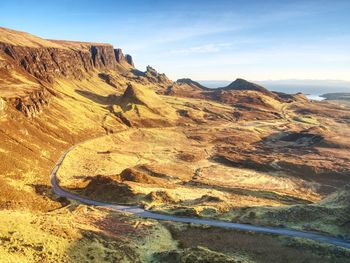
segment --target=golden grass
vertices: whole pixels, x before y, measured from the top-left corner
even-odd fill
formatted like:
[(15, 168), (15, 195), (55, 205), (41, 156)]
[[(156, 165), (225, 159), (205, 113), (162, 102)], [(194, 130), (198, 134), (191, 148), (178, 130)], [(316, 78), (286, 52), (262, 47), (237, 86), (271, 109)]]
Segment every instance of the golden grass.
[(84, 206), (79, 206), (71, 211), (63, 209), (47, 214), (34, 213), (27, 211), (10, 211), (4, 210), (0, 211), (0, 261), (12, 263), (23, 262), (100, 262), (133, 262), (138, 261), (149, 262), (153, 253), (177, 248), (177, 244), (171, 237), (170, 233), (163, 226), (151, 221), (139, 221), (121, 214), (110, 213), (106, 210), (91, 209)]
[(64, 48), (64, 47), (58, 44), (52, 42), (27, 33), (10, 29), (4, 28), (5, 27), (0, 27), (0, 42), (2, 42), (13, 45), (18, 46), (23, 46), (36, 48), (43, 47)]
[[(178, 128), (164, 128), (132, 129), (111, 135), (90, 140), (80, 145), (68, 154), (57, 174), (62, 186), (69, 189), (83, 189), (94, 176), (100, 175), (116, 179), (121, 172), (127, 168), (138, 167), (145, 167), (149, 170), (167, 176), (169, 179), (159, 179), (152, 177), (152, 183), (127, 181), (123, 181), (123, 184), (127, 184), (135, 195), (134, 202), (140, 202), (140, 196), (145, 196), (151, 193), (164, 192), (175, 200), (169, 203), (165, 200), (159, 199), (147, 203), (148, 207), (157, 210), (172, 213), (181, 208), (187, 207), (195, 210), (197, 214), (205, 216), (218, 216), (236, 207), (257, 206), (279, 206), (289, 202), (298, 202), (298, 198), (317, 202), (321, 197), (313, 191), (313, 185), (309, 185), (301, 179), (292, 178), (282, 174), (265, 173), (248, 169), (229, 167), (210, 160), (213, 144), (209, 143), (203, 144), (194, 140), (189, 140)], [(219, 201), (215, 202), (200, 200), (203, 196), (216, 197)], [(219, 214), (207, 214), (210, 209), (220, 212)], [(201, 170), (198, 178), (194, 178), (197, 170)], [(226, 124), (220, 129), (227, 129)], [(228, 215), (222, 215), (225, 219)], [(220, 128), (216, 127), (219, 133)]]

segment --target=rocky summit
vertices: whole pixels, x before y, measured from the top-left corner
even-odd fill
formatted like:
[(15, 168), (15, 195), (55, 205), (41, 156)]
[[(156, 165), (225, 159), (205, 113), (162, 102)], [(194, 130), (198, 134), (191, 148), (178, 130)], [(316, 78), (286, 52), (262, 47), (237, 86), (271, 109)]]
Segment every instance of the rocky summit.
[[(26, 33), (0, 27), (0, 262), (345, 262), (349, 262), (350, 214), (349, 189), (350, 167), (350, 107), (338, 100), (310, 101), (302, 94), (279, 93), (243, 79), (237, 79), (225, 87), (210, 89), (191, 79), (184, 78), (173, 81), (149, 65), (145, 70), (138, 70), (131, 56), (123, 54), (122, 49), (101, 43), (49, 40)], [(285, 237), (286, 229), (308, 233), (306, 238)], [(222, 228), (227, 222), (245, 224), (240, 229)], [(277, 228), (279, 236), (264, 233), (271, 227)], [(216, 227), (203, 220), (216, 220)], [(262, 227), (263, 231), (257, 232), (255, 226)], [(310, 239), (315, 234), (323, 237)]]

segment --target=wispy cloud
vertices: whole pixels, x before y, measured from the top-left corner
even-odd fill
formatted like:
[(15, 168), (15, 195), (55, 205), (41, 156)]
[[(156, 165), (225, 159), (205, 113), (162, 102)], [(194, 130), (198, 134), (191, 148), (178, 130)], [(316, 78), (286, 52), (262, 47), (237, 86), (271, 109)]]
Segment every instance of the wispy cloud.
[(200, 53), (213, 53), (222, 51), (227, 48), (233, 45), (230, 43), (211, 43), (209, 44), (202, 45), (196, 46), (194, 46), (182, 49), (178, 49), (170, 51), (171, 53), (180, 54)]

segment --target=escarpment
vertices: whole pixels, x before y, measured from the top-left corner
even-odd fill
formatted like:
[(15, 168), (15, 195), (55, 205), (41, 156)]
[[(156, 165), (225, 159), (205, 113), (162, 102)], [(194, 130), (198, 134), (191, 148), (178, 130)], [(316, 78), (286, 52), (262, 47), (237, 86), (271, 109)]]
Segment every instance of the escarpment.
[(0, 43), (0, 52), (6, 54), (8, 59), (12, 60), (16, 64), (38, 79), (49, 83), (53, 83), (55, 79), (61, 77), (72, 78), (80, 80), (83, 78), (85, 73), (89, 73), (96, 69), (99, 70), (114, 70), (117, 68), (117, 64), (127, 63), (125, 57), (123, 61), (118, 58), (116, 58), (114, 49), (112, 45), (87, 45), (89, 49), (50, 48), (50, 47), (36, 48), (10, 45), (5, 43)]
[[(10, 101), (9, 105), (13, 106), (18, 110), (22, 112), (28, 117), (34, 116), (41, 112), (44, 106), (48, 104), (50, 95), (46, 87), (52, 88), (56, 80), (62, 79), (75, 80), (73, 81), (85, 80), (92, 76), (96, 72), (102, 74), (107, 71), (111, 71), (118, 75), (122, 72), (130, 70), (134, 66), (131, 55), (124, 56), (121, 49), (116, 49), (110, 44), (53, 40), (47, 40), (39, 38), (29, 34), (8, 29), (0, 28), (0, 97), (7, 101)], [(106, 83), (116, 86), (117, 81), (110, 77)]]

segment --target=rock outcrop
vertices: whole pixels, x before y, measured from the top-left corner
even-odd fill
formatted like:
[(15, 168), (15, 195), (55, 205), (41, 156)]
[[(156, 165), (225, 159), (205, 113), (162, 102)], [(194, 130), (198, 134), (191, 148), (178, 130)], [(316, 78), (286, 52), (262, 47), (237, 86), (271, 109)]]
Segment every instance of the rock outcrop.
[(118, 63), (122, 64), (122, 65), (134, 67), (133, 59), (132, 59), (131, 55), (127, 54), (125, 56), (120, 48), (116, 49), (114, 49), (115, 56)]
[(118, 80), (113, 76), (110, 74), (105, 73), (101, 73), (100, 72), (99, 77), (102, 79), (108, 84), (115, 88), (118, 88), (118, 84), (119, 84)]
[(30, 92), (30, 93), (25, 96), (7, 99), (9, 104), (14, 106), (17, 110), (21, 112), (27, 117), (34, 117), (40, 113), (41, 113), (44, 107), (48, 105), (51, 99), (52, 95), (46, 88), (42, 88), (42, 89), (35, 91)]
[(115, 56), (117, 61), (120, 63), (124, 62), (125, 60), (124, 54), (123, 53), (121, 49), (119, 47), (118, 49), (114, 49)]
[(127, 62), (130, 66), (134, 67), (134, 64), (132, 56), (128, 54), (127, 55), (126, 53), (125, 58)]
[(169, 126), (173, 125), (177, 120), (178, 117), (176, 113), (175, 109), (162, 100), (163, 99), (152, 90), (144, 86), (133, 84), (129, 84), (127, 88), (121, 98), (118, 104), (113, 106), (114, 113), (128, 126), (137, 127)]
[(155, 69), (150, 66), (147, 66), (146, 71), (144, 74), (147, 79), (152, 82), (166, 84), (172, 83), (172, 81), (168, 79), (168, 77), (163, 73), (158, 73)]

